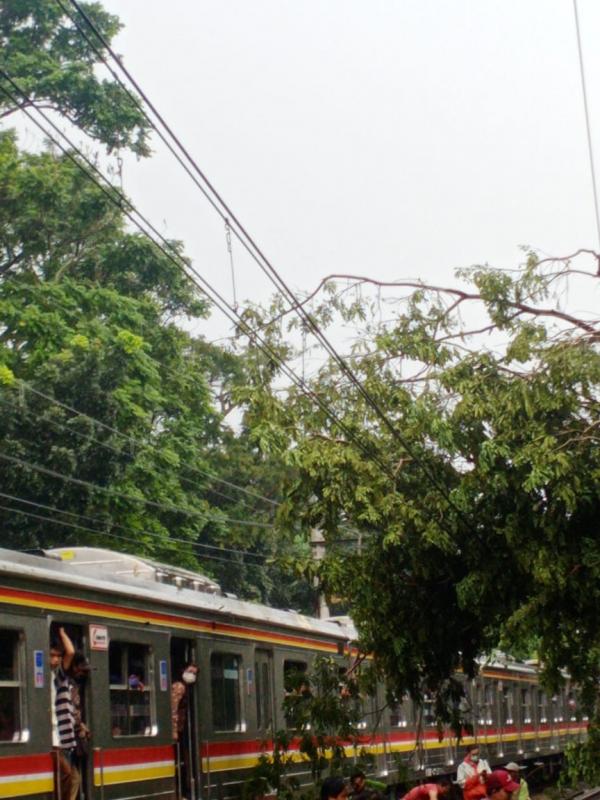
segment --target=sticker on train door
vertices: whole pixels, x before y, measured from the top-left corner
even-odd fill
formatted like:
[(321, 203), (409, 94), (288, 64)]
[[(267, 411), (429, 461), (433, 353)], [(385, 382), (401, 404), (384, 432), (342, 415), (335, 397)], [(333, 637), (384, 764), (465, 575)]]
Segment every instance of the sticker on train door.
[(160, 691), (166, 691), (168, 686), (167, 660), (160, 660), (159, 664), (160, 686)]
[(34, 684), (35, 688), (43, 688), (45, 683), (44, 678), (44, 654), (42, 650), (34, 650), (33, 654), (34, 658)]
[(107, 627), (102, 625), (90, 624), (89, 628), (90, 640), (90, 650), (104, 651), (108, 650), (109, 640)]

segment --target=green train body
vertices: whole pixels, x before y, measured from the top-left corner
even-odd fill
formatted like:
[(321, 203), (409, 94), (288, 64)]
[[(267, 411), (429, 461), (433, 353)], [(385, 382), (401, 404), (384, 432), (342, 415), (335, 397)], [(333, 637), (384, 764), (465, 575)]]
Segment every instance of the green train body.
[[(202, 576), (106, 550), (73, 547), (33, 556), (0, 549), (0, 798), (22, 797), (49, 800), (58, 794), (53, 773), (49, 652), (51, 631), (62, 625), (92, 664), (84, 694), (85, 717), (93, 735), (83, 765), (83, 795), (92, 800), (134, 800), (144, 798), (218, 800), (239, 797), (244, 780), (255, 765), (272, 730), (286, 727), (282, 706), (286, 671), (308, 668), (317, 654), (333, 656), (346, 666), (355, 632), (350, 623), (320, 620), (224, 596), (217, 585)], [(575, 692), (567, 685), (563, 693), (550, 699), (539, 687), (534, 667), (497, 661), (484, 666), (479, 677), (467, 687), (474, 712), (474, 735), (458, 743), (449, 732), (441, 741), (427, 700), (419, 724), (411, 702), (386, 710), (382, 686), (366, 712), (360, 749), (370, 754), (374, 777), (393, 783), (400, 763), (416, 778), (456, 772), (463, 745), (477, 739), (492, 764), (558, 757), (569, 740), (585, 735), (586, 720), (578, 717)], [(190, 660), (198, 665), (198, 681), (189, 692), (188, 728), (181, 753), (172, 742), (171, 686), (174, 675)], [(300, 783), (311, 783), (310, 771), (293, 743)], [(358, 759), (358, 747), (348, 750), (348, 756)], [(377, 718), (379, 723), (374, 731), (369, 722)]]

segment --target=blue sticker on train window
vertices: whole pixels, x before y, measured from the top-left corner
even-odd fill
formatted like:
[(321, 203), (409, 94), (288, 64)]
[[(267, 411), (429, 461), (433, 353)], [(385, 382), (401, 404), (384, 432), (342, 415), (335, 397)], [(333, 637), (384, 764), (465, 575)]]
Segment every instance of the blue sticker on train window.
[(166, 692), (168, 685), (167, 660), (160, 660), (159, 664), (160, 682), (160, 690)]
[(248, 694), (250, 694), (252, 690), (254, 679), (254, 672), (252, 668), (247, 668), (246, 670), (247, 690)]
[(33, 654), (34, 658), (34, 686), (37, 688), (43, 688), (45, 683), (44, 678), (44, 654), (42, 650), (34, 650)]

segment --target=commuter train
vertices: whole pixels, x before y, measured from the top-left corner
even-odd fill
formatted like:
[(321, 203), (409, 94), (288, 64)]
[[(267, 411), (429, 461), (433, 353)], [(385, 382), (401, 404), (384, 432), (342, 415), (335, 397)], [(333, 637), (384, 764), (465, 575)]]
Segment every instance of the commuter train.
[[(65, 548), (31, 555), (0, 549), (0, 798), (25, 797), (48, 800), (56, 795), (52, 755), (49, 641), (60, 625), (89, 659), (91, 667), (83, 697), (86, 720), (93, 734), (90, 749), (83, 766), (82, 796), (91, 800), (133, 800), (144, 798), (223, 800), (238, 797), (272, 730), (287, 727), (281, 704), (289, 671), (307, 670), (316, 654), (329, 655), (347, 667), (355, 633), (349, 621), (320, 620), (243, 601), (223, 593), (217, 584), (196, 573), (97, 548)], [(474, 734), (458, 743), (449, 732), (440, 740), (429, 700), (417, 714), (409, 701), (387, 709), (382, 686), (365, 712), (361, 750), (369, 753), (373, 773), (393, 784), (402, 763), (415, 779), (437, 774), (453, 774), (461, 758), (464, 744), (477, 740), (492, 766), (509, 760), (530, 761), (557, 756), (568, 741), (585, 735), (586, 720), (578, 714), (576, 693), (568, 684), (560, 695), (548, 697), (538, 685), (535, 667), (498, 660), (484, 665), (479, 676), (466, 687), (473, 713)], [(190, 693), (184, 754), (173, 746), (170, 694), (171, 681), (190, 660), (198, 665), (198, 679)], [(292, 740), (300, 783), (310, 783), (310, 772)], [(353, 760), (362, 757), (356, 749), (348, 751)]]

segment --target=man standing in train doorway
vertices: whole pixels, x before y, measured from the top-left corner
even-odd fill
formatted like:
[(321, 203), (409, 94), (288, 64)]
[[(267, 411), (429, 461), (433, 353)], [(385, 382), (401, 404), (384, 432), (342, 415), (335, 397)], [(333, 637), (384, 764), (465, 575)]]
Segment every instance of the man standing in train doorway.
[(81, 779), (76, 763), (76, 749), (75, 720), (71, 689), (71, 680), (68, 675), (75, 652), (74, 645), (62, 626), (58, 630), (58, 639), (50, 642), (50, 667), (52, 672), (51, 689), (52, 744), (55, 755), (56, 780), (59, 800), (76, 800), (79, 790)]
[(189, 728), (190, 712), (190, 696), (191, 690), (197, 680), (198, 666), (189, 662), (182, 670), (178, 679), (173, 682), (171, 689), (171, 703), (172, 735), (175, 747), (178, 790), (179, 800), (186, 800), (191, 794), (195, 796), (195, 792), (191, 792), (192, 772), (193, 766), (190, 751), (192, 741)]

